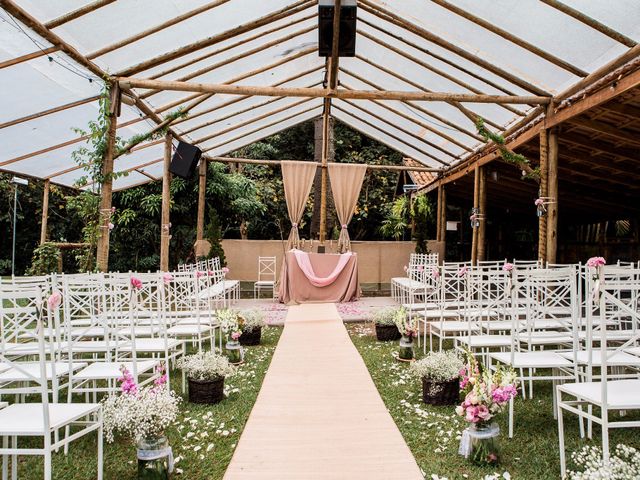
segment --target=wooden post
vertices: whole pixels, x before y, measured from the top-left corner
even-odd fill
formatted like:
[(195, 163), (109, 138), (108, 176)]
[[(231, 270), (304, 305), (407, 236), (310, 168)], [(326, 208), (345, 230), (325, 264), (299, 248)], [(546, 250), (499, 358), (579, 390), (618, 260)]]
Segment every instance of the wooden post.
[(444, 262), (446, 253), (446, 193), (444, 185), (440, 185), (438, 189), (437, 222), (437, 242), (443, 245), (442, 249), (443, 255), (439, 262)]
[(196, 254), (203, 238), (204, 232), (205, 201), (206, 191), (207, 161), (202, 157), (199, 164), (199, 182), (198, 199), (197, 220), (196, 243)]
[(320, 214), (319, 239), (321, 244), (324, 244), (326, 239), (327, 209), (327, 189), (328, 185), (327, 178), (327, 162), (329, 151), (329, 103), (328, 99), (325, 103), (325, 110), (323, 114), (323, 127), (322, 156), (321, 163), (322, 167), (321, 172), (321, 191)]
[[(474, 171), (474, 188), (473, 207), (475, 212), (479, 207), (479, 195), (480, 173), (479, 168), (476, 164)], [(473, 226), (472, 231), (471, 261), (472, 265), (476, 265), (477, 260), (477, 256), (478, 228)]]
[(44, 244), (47, 240), (48, 214), (49, 199), (50, 187), (50, 179), (45, 179), (44, 184), (43, 200), (42, 209), (41, 234), (40, 241), (40, 245)]
[(479, 185), (478, 198), (478, 207), (480, 214), (478, 231), (477, 236), (477, 244), (476, 261), (481, 261), (485, 260), (486, 254), (486, 177), (485, 166), (478, 168)]
[[(548, 132), (546, 129), (542, 129), (539, 134), (540, 150), (540, 182), (539, 197), (544, 198), (548, 196), (547, 187), (548, 150)], [(547, 241), (547, 216), (539, 216), (538, 260), (543, 263), (546, 263), (547, 259), (547, 253), (546, 249)]]
[(442, 238), (441, 228), (442, 226), (442, 185), (439, 185), (437, 189), (437, 208), (436, 231), (436, 242), (440, 242)]
[(103, 160), (102, 173), (104, 179), (101, 188), (100, 217), (100, 233), (97, 244), (97, 267), (99, 271), (104, 272), (108, 271), (110, 225), (112, 201), (113, 167), (114, 163), (115, 143), (117, 124), (117, 116), (119, 96), (114, 94), (118, 89), (112, 84), (111, 91), (111, 110), (109, 116), (109, 124), (107, 136), (107, 146)]
[(556, 128), (549, 131), (548, 142), (547, 194), (550, 202), (547, 208), (547, 248), (546, 255), (548, 263), (556, 263), (557, 259), (557, 226), (558, 222), (557, 218), (558, 212), (558, 133)]
[[(167, 133), (165, 138), (164, 161), (162, 188), (162, 201), (161, 224), (160, 255), (160, 270), (166, 273), (169, 269), (169, 248), (171, 235), (170, 232), (170, 212), (171, 196), (170, 191), (171, 175), (169, 170), (172, 154), (172, 137), (170, 133)], [(206, 161), (202, 161), (206, 164)]]

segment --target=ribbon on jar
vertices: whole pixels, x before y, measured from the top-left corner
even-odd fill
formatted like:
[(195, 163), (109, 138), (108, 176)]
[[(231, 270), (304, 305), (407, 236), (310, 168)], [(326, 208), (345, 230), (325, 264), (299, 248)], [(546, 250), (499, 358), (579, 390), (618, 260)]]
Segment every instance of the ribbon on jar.
[(166, 457), (168, 462), (168, 469), (169, 473), (172, 473), (174, 469), (174, 459), (172, 450), (171, 446), (167, 446), (169, 447), (163, 449), (151, 450), (137, 449), (137, 459), (145, 461), (152, 461), (161, 459)]

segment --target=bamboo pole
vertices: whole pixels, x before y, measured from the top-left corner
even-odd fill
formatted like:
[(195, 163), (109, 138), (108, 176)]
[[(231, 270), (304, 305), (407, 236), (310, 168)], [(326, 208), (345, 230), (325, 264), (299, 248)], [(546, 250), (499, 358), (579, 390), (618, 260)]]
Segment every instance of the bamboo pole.
[[(109, 254), (109, 241), (110, 229), (109, 227), (111, 215), (113, 182), (113, 171), (115, 147), (115, 140), (117, 127), (116, 104), (118, 100), (116, 97), (115, 102), (112, 99), (112, 111), (109, 116), (109, 123), (107, 141), (107, 146), (103, 160), (102, 173), (104, 180), (101, 187), (100, 218), (100, 230), (97, 245), (97, 267), (100, 272), (108, 272)], [(112, 92), (116, 89), (112, 88)]]
[(268, 24), (272, 23), (306, 9), (315, 4), (316, 2), (312, 0), (299, 0), (294, 3), (266, 15), (255, 20), (228, 30), (219, 34), (214, 35), (144, 61), (136, 65), (126, 68), (115, 75), (124, 76), (131, 75), (148, 70), (162, 64), (200, 50)]
[(60, 49), (58, 46), (54, 46), (44, 49), (38, 50), (34, 52), (9, 59), (0, 63), (0, 69), (2, 69), (41, 57), (57, 51)]
[(205, 211), (206, 191), (207, 169), (207, 162), (201, 159), (199, 166), (199, 176), (198, 199), (197, 218), (196, 241), (196, 255), (197, 255), (204, 236), (204, 223)]
[(341, 0), (334, 0), (334, 11), (332, 27), (332, 45), (331, 56), (329, 60), (328, 77), (328, 86), (330, 90), (335, 90), (338, 84), (339, 62), (339, 49), (340, 27)]
[[(479, 195), (480, 175), (480, 171), (477, 165), (474, 170), (474, 180), (473, 203), (474, 212), (479, 208)], [(473, 226), (472, 231), (471, 261), (472, 265), (476, 265), (477, 263), (478, 227)]]
[(48, 214), (49, 203), (50, 185), (50, 180), (46, 179), (44, 182), (43, 200), (42, 209), (41, 232), (40, 245), (44, 244), (47, 240)]
[(446, 188), (443, 184), (441, 187), (441, 204), (442, 202), (441, 211), (441, 237), (442, 249), (443, 255), (440, 261), (442, 263), (446, 261), (446, 237), (447, 211)]
[(44, 26), (49, 29), (53, 29), (94, 11), (116, 1), (117, 0), (97, 0), (81, 7), (75, 10), (71, 11), (45, 23)]
[(327, 89), (314, 88), (268, 87), (222, 84), (212, 84), (172, 81), (150, 80), (131, 77), (118, 77), (121, 86), (125, 91), (134, 88), (211, 93), (238, 95), (309, 97), (351, 99), (401, 100), (414, 101), (452, 101), (473, 103), (518, 104), (540, 104), (545, 105), (550, 103), (552, 97), (538, 96), (520, 96), (462, 94), (458, 93), (393, 91), (353, 90), (338, 89), (334, 91)]
[(547, 209), (547, 261), (550, 263), (556, 263), (557, 259), (557, 231), (558, 219), (557, 220), (558, 211), (558, 133), (556, 128), (549, 130), (548, 147), (548, 178), (547, 185), (548, 197), (551, 199)]
[(479, 183), (478, 206), (480, 213), (479, 223), (477, 237), (477, 246), (476, 261), (484, 261), (486, 258), (486, 208), (487, 204), (486, 189), (486, 175), (485, 166), (478, 168)]
[(160, 270), (164, 272), (169, 271), (169, 250), (171, 234), (170, 223), (170, 210), (171, 198), (170, 187), (171, 179), (170, 166), (172, 154), (172, 137), (170, 133), (165, 136), (164, 161), (162, 183), (162, 200), (161, 223), (160, 256)]
[[(543, 198), (548, 196), (547, 190), (548, 160), (548, 130), (542, 129), (539, 134), (540, 152), (540, 181), (539, 196)], [(546, 248), (547, 242), (547, 216), (540, 216), (538, 225), (539, 229), (538, 246), (538, 260), (544, 264), (546, 264), (547, 258), (547, 252)]]
[(437, 190), (437, 212), (436, 227), (437, 225), (436, 232), (436, 241), (441, 243), (442, 237), (442, 188), (440, 185)]
[(321, 176), (321, 187), (320, 210), (319, 241), (323, 246), (326, 239), (327, 197), (327, 164), (329, 152), (329, 121), (330, 103), (327, 98), (324, 105), (322, 129), (323, 137), (322, 135)]

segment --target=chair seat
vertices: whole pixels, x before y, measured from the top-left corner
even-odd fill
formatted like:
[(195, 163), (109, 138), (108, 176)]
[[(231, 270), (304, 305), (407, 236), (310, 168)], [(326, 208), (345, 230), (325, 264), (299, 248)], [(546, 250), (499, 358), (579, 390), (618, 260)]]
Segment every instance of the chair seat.
[(428, 324), (432, 330), (436, 330), (440, 332), (455, 332), (478, 331), (480, 330), (479, 326), (473, 323), (461, 321), (445, 321), (441, 322), (428, 322)]
[(537, 331), (530, 334), (524, 333), (518, 334), (518, 340), (523, 343), (530, 345), (560, 345), (574, 342), (571, 334), (565, 332), (555, 331)]
[(255, 286), (265, 286), (272, 287), (275, 285), (275, 281), (261, 280), (263, 281), (257, 281), (255, 282)]
[[(636, 356), (626, 352), (619, 351), (607, 358), (607, 366), (617, 366), (640, 367), (640, 358)], [(602, 365), (602, 354), (600, 350), (592, 350), (592, 365), (598, 367)], [(586, 351), (581, 351), (576, 354), (578, 363), (586, 366), (589, 362), (589, 353)], [(573, 359), (573, 352), (563, 352), (561, 355), (569, 359)]]
[[(17, 403), (0, 410), (0, 436), (26, 436), (43, 435), (46, 433), (44, 427), (44, 411), (42, 403)], [(49, 415), (50, 431), (61, 428), (92, 413), (97, 412), (101, 409), (101, 404), (83, 403), (49, 403)]]
[(507, 352), (495, 352), (490, 354), (491, 358), (499, 362), (510, 366), (514, 368), (555, 368), (570, 367), (573, 365), (571, 361), (565, 358), (560, 353), (549, 351), (537, 351), (533, 352), (516, 352), (514, 355), (514, 360), (511, 364), (511, 353)]
[(458, 318), (460, 313), (456, 310), (450, 309), (439, 309), (435, 310), (429, 310), (419, 311), (415, 313), (426, 319), (453, 318)]
[[(33, 381), (33, 378), (40, 378), (40, 362), (20, 362), (18, 364), (21, 370), (15, 367), (11, 367), (0, 373), (0, 383), (6, 382), (29, 381)], [(55, 375), (57, 378), (65, 376), (69, 373), (70, 366), (68, 362), (55, 362)], [(46, 372), (47, 380), (52, 380), (53, 376), (53, 372), (51, 363), (46, 363)], [(74, 362), (71, 366), (74, 372), (86, 366), (87, 364), (83, 362)]]
[[(607, 408), (614, 410), (640, 409), (640, 380), (630, 379), (624, 380), (613, 380), (606, 382), (607, 394)], [(564, 383), (557, 388), (562, 392), (573, 396), (579, 399), (585, 400), (595, 405), (602, 407), (602, 382), (583, 382), (579, 383)]]
[(9, 357), (13, 356), (34, 355), (39, 355), (39, 347), (37, 342), (33, 342), (15, 343), (4, 343), (4, 355)]
[[(162, 338), (137, 338), (135, 342), (135, 348), (136, 352), (143, 352), (156, 353), (165, 351), (165, 340)], [(172, 350), (182, 345), (182, 341), (172, 338), (166, 340), (166, 347), (168, 350)], [(133, 352), (133, 346), (130, 342), (118, 348), (119, 350), (125, 352)]]
[(106, 352), (114, 348), (115, 348), (115, 341), (111, 341), (107, 347), (107, 341), (98, 340), (96, 341), (85, 341), (63, 342), (60, 345), (60, 350), (68, 352), (70, 347), (71, 347), (73, 353), (93, 353)]
[(511, 337), (508, 335), (473, 335), (471, 336), (464, 336), (456, 338), (457, 343), (466, 345), (470, 348), (504, 347), (511, 346)]
[(202, 334), (210, 332), (214, 328), (210, 326), (203, 323), (202, 325), (182, 324), (176, 325), (168, 329), (167, 332), (169, 335), (182, 336), (186, 336)]
[[(117, 379), (122, 377), (121, 366), (124, 366), (129, 372), (133, 373), (133, 366), (132, 362), (117, 362), (96, 362), (89, 365), (78, 372), (73, 376), (75, 380), (85, 380), (92, 379), (100, 380)], [(136, 364), (137, 374), (150, 372), (160, 363), (158, 360), (138, 360)]]

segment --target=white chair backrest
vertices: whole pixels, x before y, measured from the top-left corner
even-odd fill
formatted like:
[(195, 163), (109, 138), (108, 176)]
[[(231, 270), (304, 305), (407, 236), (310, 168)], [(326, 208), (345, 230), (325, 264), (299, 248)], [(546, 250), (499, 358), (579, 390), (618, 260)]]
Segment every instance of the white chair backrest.
[(276, 265), (276, 256), (260, 256), (258, 259), (258, 281), (276, 281), (276, 274), (277, 270)]

